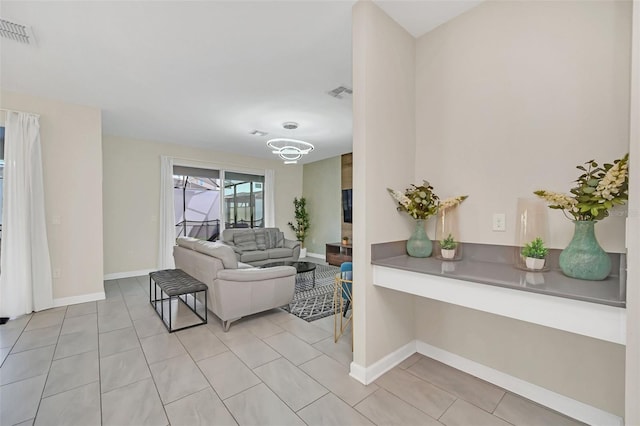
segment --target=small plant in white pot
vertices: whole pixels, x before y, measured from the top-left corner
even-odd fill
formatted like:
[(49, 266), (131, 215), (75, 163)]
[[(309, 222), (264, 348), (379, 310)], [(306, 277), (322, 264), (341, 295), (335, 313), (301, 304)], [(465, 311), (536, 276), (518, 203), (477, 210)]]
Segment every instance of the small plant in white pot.
[(441, 241), (441, 254), (442, 258), (447, 259), (454, 259), (456, 251), (457, 243), (454, 239), (451, 232), (445, 239)]
[(543, 241), (540, 237), (534, 238), (534, 240), (527, 244), (523, 248), (521, 252), (522, 256), (525, 257), (525, 261), (527, 269), (535, 270), (539, 270), (543, 268), (545, 264), (545, 259), (548, 253), (548, 249), (544, 245)]

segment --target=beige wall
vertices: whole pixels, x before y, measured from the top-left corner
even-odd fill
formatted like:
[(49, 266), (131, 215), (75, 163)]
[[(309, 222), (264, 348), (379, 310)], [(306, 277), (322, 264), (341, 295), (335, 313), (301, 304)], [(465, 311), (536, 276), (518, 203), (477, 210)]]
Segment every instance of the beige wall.
[(404, 239), (410, 232), (412, 224), (409, 219), (396, 212), (393, 201), (386, 192), (386, 187), (404, 188), (414, 177), (415, 104), (415, 39), (371, 2), (356, 2), (353, 11), (353, 75), (354, 95), (353, 118), (353, 205), (354, 310), (354, 362), (361, 366), (368, 366), (414, 339), (414, 317), (412, 297), (401, 293), (378, 288), (372, 285), (370, 245), (374, 243)]
[[(630, 33), (630, 2), (537, 2), (486, 2), (417, 40), (416, 161), (415, 181), (428, 177), (442, 196), (470, 193), (470, 198), (460, 208), (461, 240), (466, 241), (510, 245), (515, 242), (514, 224), (517, 197), (530, 197), (533, 190), (543, 188), (567, 192), (578, 175), (575, 165), (593, 158), (610, 161), (628, 152), (629, 123)], [(418, 339), (554, 391), (621, 416), (624, 412), (624, 347), (416, 297), (416, 333)], [(597, 226), (598, 237), (606, 250), (624, 252), (625, 217), (614, 215)], [(570, 240), (574, 226), (559, 211), (549, 210), (551, 247), (564, 248)], [(507, 232), (491, 232), (492, 213), (507, 213)]]
[[(575, 166), (591, 159), (611, 161), (628, 152), (631, 3), (622, 1), (584, 2), (566, 1), (524, 1), (510, 2), (488, 1), (418, 39), (416, 51), (416, 114), (417, 120), (416, 179), (429, 178), (440, 195), (470, 194), (470, 198), (460, 208), (461, 241), (510, 245), (515, 243), (516, 202), (518, 197), (534, 197), (532, 191), (540, 188), (568, 192), (579, 173)], [(597, 235), (606, 251), (624, 252), (624, 216), (608, 217), (597, 226)], [(557, 210), (549, 210), (551, 247), (565, 248), (572, 235), (574, 225)], [(507, 213), (507, 232), (492, 232), (492, 213)]]
[(303, 165), (303, 195), (306, 199), (311, 222), (310, 234), (305, 242), (308, 252), (323, 255), (325, 254), (325, 243), (340, 242), (342, 208), (341, 203), (341, 157), (339, 156)]
[[(515, 242), (514, 227), (517, 197), (530, 197), (538, 187), (567, 192), (577, 176), (576, 165), (592, 158), (609, 161), (622, 156), (629, 148), (630, 2), (486, 2), (415, 41), (415, 51), (404, 53), (412, 43), (372, 2), (361, 1), (354, 8), (354, 187), (355, 191), (354, 256), (356, 281), (365, 291), (356, 292), (356, 314), (355, 362), (367, 366), (402, 346), (402, 342), (414, 338), (607, 411), (624, 416), (624, 374), (625, 347), (417, 297), (410, 309), (400, 295), (371, 287), (370, 243), (406, 239), (412, 230), (408, 218), (382, 206), (390, 200), (384, 188), (404, 189), (409, 183), (429, 179), (442, 197), (460, 194), (471, 195), (461, 209), (462, 241), (510, 245)], [(598, 225), (598, 235), (606, 250), (624, 252), (624, 217), (615, 215)], [(564, 248), (572, 235), (572, 224), (556, 211), (549, 211), (552, 247)], [(507, 213), (507, 233), (491, 232), (492, 213)], [(405, 129), (415, 119), (415, 135)], [(391, 337), (385, 331), (392, 330), (402, 335)], [(414, 325), (401, 325), (411, 317)]]
[[(63, 299), (93, 295), (94, 300), (104, 291), (103, 282), (102, 188), (101, 113), (99, 109), (3, 91), (0, 98), (0, 107), (40, 114), (40, 127), (43, 164), (47, 234), (51, 260), (52, 271), (60, 271), (60, 278), (53, 278), (53, 291), (54, 303), (74, 303), (72, 299)], [(53, 224), (55, 216), (59, 218), (59, 224)]]
[(234, 170), (251, 169), (258, 170), (273, 169), (275, 173), (275, 208), (276, 226), (283, 230), (288, 238), (294, 238), (294, 233), (287, 227), (287, 222), (293, 220), (293, 198), (302, 194), (302, 166), (285, 165), (280, 161), (265, 160), (180, 145), (128, 139), (105, 135), (103, 146), (104, 172), (104, 220), (105, 274), (116, 274), (156, 268), (159, 236), (160, 157), (164, 155), (188, 160), (204, 162)]
[(595, 339), (495, 315), (425, 298), (416, 297), (416, 339), (553, 391), (620, 416), (624, 416), (625, 347)]

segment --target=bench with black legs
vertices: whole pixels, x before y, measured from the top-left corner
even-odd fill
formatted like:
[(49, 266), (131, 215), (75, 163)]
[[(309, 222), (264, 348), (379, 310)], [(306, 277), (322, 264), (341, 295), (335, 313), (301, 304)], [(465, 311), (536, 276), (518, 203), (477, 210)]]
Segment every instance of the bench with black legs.
[[(150, 302), (154, 309), (158, 314), (170, 333), (176, 331), (208, 323), (207, 322), (207, 308), (208, 286), (192, 277), (180, 269), (171, 269), (152, 272), (149, 274), (150, 278)], [(181, 300), (202, 322), (178, 328), (174, 328), (172, 321), (172, 300)], [(197, 312), (197, 293), (204, 292), (204, 317)], [(165, 311), (164, 302), (168, 300), (168, 321), (165, 321), (164, 313)], [(190, 298), (193, 302), (193, 307), (188, 304)], [(158, 287), (160, 290), (160, 297), (158, 300)]]

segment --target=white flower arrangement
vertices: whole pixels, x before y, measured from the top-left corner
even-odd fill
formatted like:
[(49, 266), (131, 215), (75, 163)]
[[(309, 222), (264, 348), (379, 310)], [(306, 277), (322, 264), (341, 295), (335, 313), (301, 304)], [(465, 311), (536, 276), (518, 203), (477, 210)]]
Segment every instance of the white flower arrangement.
[(387, 188), (388, 192), (398, 202), (397, 211), (405, 211), (411, 215), (414, 219), (427, 219), (431, 216), (436, 214), (441, 209), (445, 209), (457, 206), (467, 198), (467, 195), (448, 198), (441, 202), (438, 196), (433, 192), (433, 188), (428, 181), (423, 181), (423, 185), (419, 186), (413, 185), (403, 193), (397, 190)]
[(439, 209), (443, 210), (454, 207), (458, 205), (468, 198), (468, 197), (469, 196), (465, 195), (463, 196), (451, 197), (446, 199), (441, 202), (440, 201)]
[(620, 159), (615, 160), (613, 164), (604, 164), (601, 168), (593, 159), (576, 168), (584, 172), (576, 181), (577, 185), (569, 191), (573, 195), (543, 190), (534, 191), (534, 193), (546, 201), (550, 208), (563, 210), (564, 215), (571, 215), (575, 221), (595, 221), (603, 219), (609, 215), (608, 210), (614, 206), (624, 204), (628, 198), (628, 153)]

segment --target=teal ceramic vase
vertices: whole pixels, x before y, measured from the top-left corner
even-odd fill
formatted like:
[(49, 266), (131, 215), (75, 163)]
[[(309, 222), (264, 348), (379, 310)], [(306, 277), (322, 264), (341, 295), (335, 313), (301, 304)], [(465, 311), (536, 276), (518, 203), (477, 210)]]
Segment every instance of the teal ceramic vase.
[(601, 248), (596, 238), (594, 228), (596, 221), (574, 221), (575, 227), (573, 238), (567, 248), (562, 251), (559, 258), (559, 265), (564, 274), (570, 277), (586, 280), (603, 280), (608, 276), (611, 270), (611, 263), (609, 255)]
[(425, 258), (431, 256), (433, 246), (432, 242), (427, 236), (424, 225), (425, 220), (421, 219), (416, 219), (416, 225), (415, 230), (407, 242), (407, 252), (409, 256), (414, 257)]

